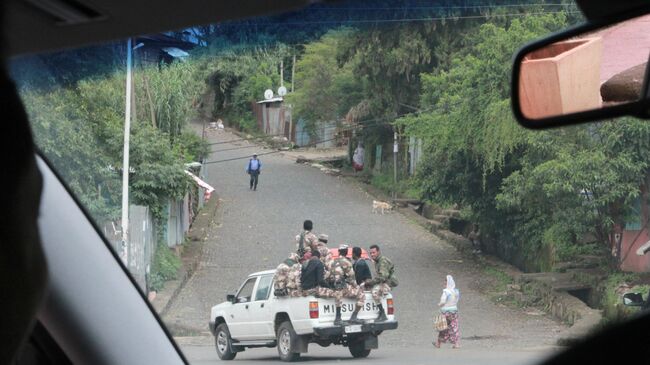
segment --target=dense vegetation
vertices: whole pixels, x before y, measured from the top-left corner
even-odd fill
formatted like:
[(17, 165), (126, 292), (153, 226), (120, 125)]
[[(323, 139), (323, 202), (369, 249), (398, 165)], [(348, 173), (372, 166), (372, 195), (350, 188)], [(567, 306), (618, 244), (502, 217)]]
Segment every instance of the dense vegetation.
[[(322, 124), (334, 121), (354, 131), (354, 141), (364, 141), (372, 164), (376, 145), (389, 145), (396, 130), (403, 147), (412, 136), (422, 141), (425, 153), (414, 177), (408, 174), (405, 148), (401, 149), (397, 166), (400, 182), (394, 187), (386, 172), (392, 171), (389, 148), (384, 148), (384, 162), (373, 178), (374, 183), (444, 206), (458, 204), (467, 219), (479, 225), (485, 246), (526, 270), (550, 270), (559, 262), (574, 259), (578, 254), (595, 253), (604, 257), (614, 227), (625, 227), (645, 191), (650, 161), (650, 126), (632, 119), (539, 132), (524, 131), (512, 119), (509, 102), (509, 82), (512, 53), (525, 42), (575, 23), (580, 18), (574, 6), (531, 2), (512, 3), (503, 1), (474, 2), (447, 0), (433, 6), (412, 1), (395, 6), (393, 2), (347, 2), (314, 6), (307, 10), (281, 15), (200, 27), (169, 34), (200, 43), (186, 61), (135, 70), (136, 113), (131, 135), (133, 201), (150, 207), (158, 214), (165, 199), (182, 196), (188, 187), (182, 164), (200, 159), (206, 147), (187, 127), (204, 95), (211, 95), (212, 115), (239, 129), (254, 132), (256, 125), (251, 107), (267, 87), (276, 90), (282, 81), (291, 91), (286, 101), (293, 106), (294, 118), (301, 118), (312, 135)], [(115, 220), (119, 211), (124, 98), (124, 48), (116, 44), (25, 59), (13, 68), (31, 117), (39, 145), (68, 179), (70, 185), (95, 216)], [(62, 146), (53, 140), (70, 141)], [(285, 80), (280, 80), (281, 64)]]

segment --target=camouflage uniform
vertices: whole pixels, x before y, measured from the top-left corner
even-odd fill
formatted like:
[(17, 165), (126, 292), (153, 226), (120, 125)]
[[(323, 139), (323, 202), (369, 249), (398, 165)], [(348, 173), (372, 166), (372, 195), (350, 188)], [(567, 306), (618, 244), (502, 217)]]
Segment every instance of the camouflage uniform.
[(289, 290), (289, 296), (294, 297), (298, 297), (315, 296), (321, 298), (335, 298), (334, 290), (329, 288), (319, 287), (309, 289), (301, 289), (299, 288), (295, 290)]
[[(288, 295), (290, 291), (294, 291), (299, 288), (301, 266), (299, 262), (299, 256), (295, 253), (291, 253), (287, 259), (277, 266), (274, 276), (274, 284), (275, 294), (278, 296)], [(296, 272), (297, 271), (298, 275), (296, 278)]]
[(331, 270), (330, 270), (333, 264), (334, 259), (333, 261), (332, 255), (328, 248), (326, 246), (322, 246), (318, 248), (318, 252), (319, 251), (321, 256), (320, 257), (322, 263), (323, 261), (324, 269), (324, 281), (328, 282), (329, 284), (330, 280)]
[[(332, 260), (333, 261), (331, 253), (327, 247), (322, 242), (318, 242), (319, 246), (317, 248), (321, 255), (320, 259), (323, 263), (324, 269), (324, 281), (329, 282), (329, 277), (331, 276), (330, 269)], [(324, 298), (331, 298), (335, 297), (335, 291), (330, 288), (324, 287), (317, 287), (317, 292), (313, 295)]]
[(326, 265), (326, 272), (329, 272), (329, 276), (325, 279), (330, 283), (337, 308), (341, 306), (343, 298), (349, 298), (356, 299), (356, 306), (363, 306), (365, 299), (365, 295), (363, 289), (357, 285), (352, 264), (347, 258), (342, 257), (332, 260), (330, 255), (330, 259)]
[(290, 292), (299, 290), (301, 286), (300, 278), (302, 269), (302, 265), (296, 260), (294, 265), (292, 265), (288, 273), (287, 283), (286, 286), (288, 291)]
[(301, 235), (303, 238), (303, 248), (306, 252), (310, 249), (316, 249), (319, 243), (318, 238), (313, 232), (309, 231), (303, 231), (300, 235), (296, 236), (296, 251), (299, 255), (303, 254), (299, 252), (300, 250), (300, 243)]
[(368, 285), (372, 287), (372, 296), (376, 304), (380, 304), (383, 296), (389, 293), (392, 287), (397, 286), (398, 282), (394, 274), (394, 265), (389, 259), (382, 255), (376, 260), (375, 265), (377, 273), (374, 279), (370, 280)]

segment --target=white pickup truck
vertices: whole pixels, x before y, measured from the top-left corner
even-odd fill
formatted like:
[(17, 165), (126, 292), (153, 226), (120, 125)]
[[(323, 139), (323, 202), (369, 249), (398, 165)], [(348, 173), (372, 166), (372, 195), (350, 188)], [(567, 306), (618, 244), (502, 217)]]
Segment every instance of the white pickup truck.
[(325, 347), (333, 344), (347, 346), (353, 357), (358, 358), (367, 357), (372, 349), (378, 348), (378, 336), (385, 330), (397, 329), (398, 324), (394, 316), (393, 298), (390, 294), (383, 299), (382, 304), (389, 320), (381, 322), (374, 322), (379, 313), (370, 293), (366, 291), (366, 302), (357, 317), (364, 323), (358, 324), (349, 324), (346, 320), (350, 318), (355, 306), (353, 299), (345, 299), (341, 308), (343, 324), (338, 326), (333, 325), (335, 314), (335, 303), (333, 298), (301, 297), (276, 297), (273, 293), (273, 277), (275, 269), (251, 274), (241, 286), (236, 295), (228, 295), (226, 301), (211, 308), (209, 327), (215, 338), (217, 354), (221, 360), (233, 360), (237, 353), (247, 348), (262, 347), (277, 347), (280, 358), (285, 361), (293, 361), (299, 358), (301, 353), (307, 353), (309, 343), (316, 343)]

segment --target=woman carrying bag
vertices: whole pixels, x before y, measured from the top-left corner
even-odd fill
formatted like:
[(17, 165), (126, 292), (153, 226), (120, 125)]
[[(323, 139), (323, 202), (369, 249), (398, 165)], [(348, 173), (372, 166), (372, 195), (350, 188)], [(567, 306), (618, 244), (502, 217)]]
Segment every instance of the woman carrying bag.
[(443, 291), (439, 304), (438, 304), (441, 308), (441, 314), (436, 322), (446, 321), (446, 327), (444, 322), (440, 323), (436, 323), (436, 328), (439, 330), (438, 339), (432, 344), (439, 349), (442, 343), (450, 342), (453, 344), (453, 348), (459, 348), (459, 338), (460, 340), (458, 321), (458, 308), (457, 306), (460, 295), (459, 290), (455, 288), (455, 283), (451, 275), (446, 275), (446, 287)]

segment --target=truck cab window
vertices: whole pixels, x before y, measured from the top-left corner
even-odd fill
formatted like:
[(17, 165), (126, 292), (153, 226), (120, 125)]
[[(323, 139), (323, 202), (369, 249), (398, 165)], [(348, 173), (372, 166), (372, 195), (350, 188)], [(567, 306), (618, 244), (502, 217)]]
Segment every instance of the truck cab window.
[(254, 286), (257, 279), (256, 276), (255, 278), (251, 278), (247, 280), (245, 284), (242, 287), (237, 295), (237, 302), (239, 303), (250, 302), (251, 300), (252, 295)]
[(267, 275), (260, 278), (260, 279), (256, 293), (255, 297), (255, 301), (262, 300), (266, 300), (268, 297), (270, 290), (272, 279), (273, 278), (271, 275)]

